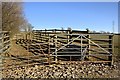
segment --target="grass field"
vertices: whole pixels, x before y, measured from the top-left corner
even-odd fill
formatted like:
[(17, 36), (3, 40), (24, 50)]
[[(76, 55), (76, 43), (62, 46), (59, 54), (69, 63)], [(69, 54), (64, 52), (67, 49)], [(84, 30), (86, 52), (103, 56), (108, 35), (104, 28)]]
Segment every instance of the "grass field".
[(115, 61), (116, 60), (120, 60), (120, 35), (115, 35), (114, 38), (114, 54), (116, 57)]

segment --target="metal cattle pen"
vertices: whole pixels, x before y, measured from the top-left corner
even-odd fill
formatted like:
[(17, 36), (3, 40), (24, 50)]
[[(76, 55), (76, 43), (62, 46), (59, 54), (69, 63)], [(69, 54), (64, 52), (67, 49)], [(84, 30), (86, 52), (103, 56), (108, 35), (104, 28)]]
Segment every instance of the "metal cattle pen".
[(44, 29), (46, 30), (33, 30), (32, 35), (31, 33), (32, 37), (31, 38), (21, 39), (16, 40), (20, 43), (22, 42), (22, 45), (26, 46), (27, 44), (28, 48), (27, 48), (30, 52), (31, 50), (34, 54), (39, 56), (42, 55), (47, 58), (48, 58), (48, 63), (55, 62), (60, 61), (58, 60), (67, 61), (74, 61), (97, 62), (106, 62), (110, 64), (112, 64), (112, 55), (114, 51), (114, 46), (113, 41), (114, 43), (113, 36), (115, 35), (111, 34), (107, 34), (93, 33), (89, 33), (88, 29), (87, 31), (69, 30), (60, 30), (56, 29), (48, 30)]

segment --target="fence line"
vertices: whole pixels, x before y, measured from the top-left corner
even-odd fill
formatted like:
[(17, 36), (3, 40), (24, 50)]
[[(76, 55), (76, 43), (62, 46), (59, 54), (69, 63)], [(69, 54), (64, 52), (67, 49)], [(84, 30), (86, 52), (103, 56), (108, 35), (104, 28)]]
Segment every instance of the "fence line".
[[(59, 30), (56, 29), (52, 30), (34, 30), (31, 35), (32, 35), (32, 37), (31, 39), (27, 38), (28, 39), (17, 39), (21, 42), (22, 42), (22, 45), (26, 46), (28, 41), (28, 40), (32, 41), (30, 45), (29, 43), (29, 50), (33, 50), (33, 52), (38, 51), (43, 51), (37, 54), (42, 54), (44, 50), (44, 53), (49, 54), (49, 56), (54, 57), (54, 61), (58, 61), (60, 57), (58, 56), (64, 56), (62, 57), (68, 56), (70, 59), (70, 61), (76, 57), (78, 61), (79, 60), (83, 60), (90, 59), (92, 57), (94, 57), (96, 59), (91, 61), (100, 61), (100, 59), (106, 61), (110, 62), (112, 63), (113, 45), (113, 38), (114, 34), (109, 34), (89, 33), (89, 31), (85, 31), (67, 30)], [(40, 48), (36, 46), (41, 46)], [(23, 42), (21, 41), (23, 40)]]
[(7, 31), (3, 31), (1, 32), (0, 33), (0, 52), (1, 54), (6, 53), (7, 53), (10, 47), (10, 33)]

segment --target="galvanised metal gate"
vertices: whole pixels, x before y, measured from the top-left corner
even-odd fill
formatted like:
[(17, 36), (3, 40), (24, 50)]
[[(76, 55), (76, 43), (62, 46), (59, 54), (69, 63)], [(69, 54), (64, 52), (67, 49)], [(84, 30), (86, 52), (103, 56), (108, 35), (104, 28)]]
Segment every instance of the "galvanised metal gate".
[[(77, 60), (84, 61), (103, 62), (108, 62), (112, 63), (112, 59), (113, 49), (114, 51), (113, 46), (114, 46), (113, 43), (113, 34), (99, 34), (101, 33), (96, 34), (90, 33), (79, 31), (62, 30), (58, 30), (54, 29), (56, 30), (37, 30), (33, 31), (34, 35), (34, 40), (35, 40), (45, 43), (47, 42), (48, 45), (50, 45), (50, 49), (48, 48), (50, 53), (49, 53), (51, 57), (54, 57), (54, 61), (56, 61), (56, 62), (61, 59), (62, 59), (62, 57), (64, 60), (69, 57), (70, 58), (66, 60), (68, 60), (72, 61)], [(66, 57), (64, 59), (63, 56), (64, 57)]]

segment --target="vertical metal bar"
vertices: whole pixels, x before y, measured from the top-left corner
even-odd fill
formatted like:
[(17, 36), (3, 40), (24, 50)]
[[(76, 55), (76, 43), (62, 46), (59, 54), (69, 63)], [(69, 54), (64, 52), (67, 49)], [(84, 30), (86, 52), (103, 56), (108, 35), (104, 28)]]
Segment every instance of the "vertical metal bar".
[(83, 58), (82, 47), (82, 34), (81, 37), (81, 61)]
[(40, 29), (40, 35), (38, 39), (41, 41), (42, 41), (41, 37), (42, 35), (42, 31)]
[[(114, 37), (115, 37), (115, 35), (112, 36), (112, 55), (113, 55), (115, 52), (114, 52)], [(112, 58), (112, 63), (111, 64), (113, 65), (113, 58)], [(114, 57), (112, 56), (112, 57)]]
[(2, 74), (3, 64), (3, 55), (2, 57), (3, 49), (2, 51), (3, 47), (3, 32), (1, 32), (1, 38), (2, 36), (1, 40), (2, 38), (1, 45), (2, 49), (1, 47), (0, 58), (0, 67), (1, 65), (0, 69), (1, 73), (0, 74), (0, 78), (2, 78)]
[[(91, 44), (90, 40), (88, 40), (88, 55), (91, 53), (90, 48), (91, 48), (90, 44)], [(90, 37), (92, 36), (88, 35), (88, 39), (92, 38)], [(89, 60), (89, 55), (88, 58)]]
[(71, 60), (71, 55), (70, 57), (70, 62)]
[(51, 61), (50, 60), (50, 36), (49, 39), (48, 42), (49, 40), (48, 44), (49, 48), (48, 49), (48, 60), (49, 66)]
[(55, 56), (56, 54), (55, 58), (56, 63), (57, 61), (57, 34), (55, 37)]
[(27, 47), (28, 59), (28, 69), (29, 67), (29, 42), (27, 42)]
[[(70, 35), (70, 40), (68, 41), (72, 41), (71, 38), (72, 40), (72, 35)], [(72, 30), (71, 29), (69, 34), (72, 34)]]
[(91, 41), (90, 42), (94, 44), (101, 49), (107, 53), (108, 53), (110, 52), (106, 50), (99, 45), (94, 42), (93, 41), (89, 39), (84, 36), (82, 36), (86, 39)]
[(40, 33), (39, 40), (42, 41), (41, 37), (42, 35), (42, 31), (40, 29)]

